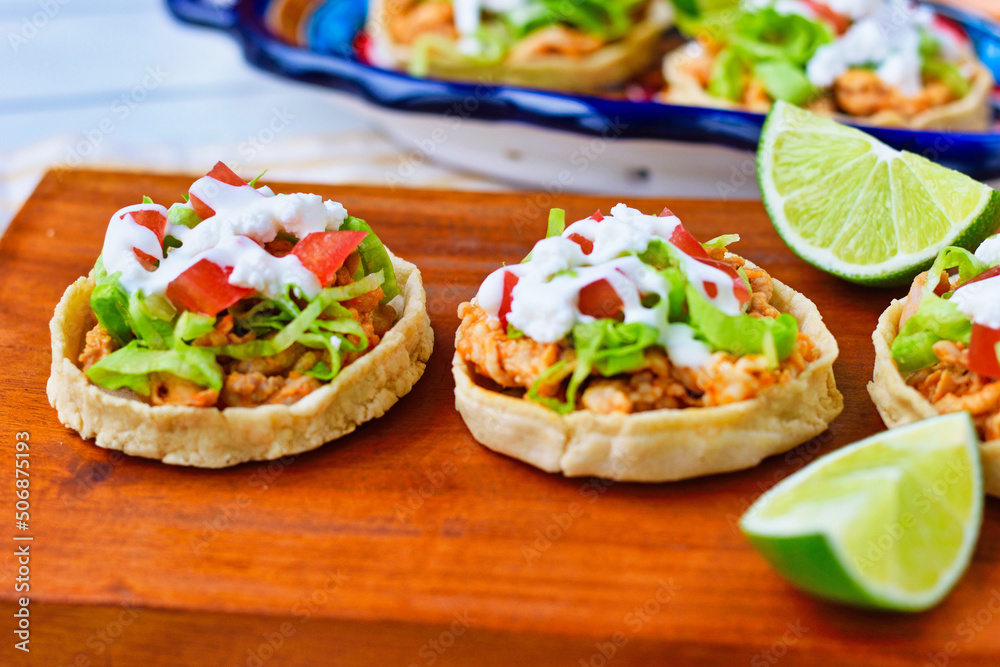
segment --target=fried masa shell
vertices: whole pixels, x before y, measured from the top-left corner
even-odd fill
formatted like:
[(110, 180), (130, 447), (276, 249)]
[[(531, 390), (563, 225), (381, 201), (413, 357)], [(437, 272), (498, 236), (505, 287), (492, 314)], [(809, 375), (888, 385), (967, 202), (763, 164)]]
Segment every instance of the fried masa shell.
[[(869, 393), (887, 427), (891, 428), (939, 415), (932, 404), (915, 389), (907, 384), (892, 359), (891, 347), (898, 334), (899, 321), (907, 299), (893, 301), (881, 316), (872, 337), (875, 349), (875, 358), (872, 381), (868, 385)], [(1000, 439), (982, 443), (980, 451), (986, 492), (991, 495), (1000, 496)]]
[[(503, 62), (493, 65), (475, 65), (461, 59), (435, 52), (428, 59), (427, 77), (482, 83), (486, 85), (501, 83), (532, 88), (547, 88), (569, 92), (596, 92), (621, 85), (650, 67), (663, 51), (656, 47), (662, 33), (672, 25), (674, 16), (672, 5), (666, 0), (652, 0), (644, 18), (622, 39), (604, 46), (593, 53), (580, 57), (553, 54), (535, 57), (525, 62)], [(388, 0), (371, 0), (368, 28), (380, 57), (390, 61), (386, 65), (407, 70), (412, 60), (412, 49), (408, 46), (394, 42), (385, 28), (390, 7)]]
[(383, 415), (399, 398), (409, 392), (424, 371), (434, 345), (420, 273), (415, 266), (392, 255), (393, 266), (404, 297), (402, 316), (371, 351), (346, 367), (331, 381), (291, 405), (265, 405), (251, 408), (231, 407), (223, 410), (169, 405), (155, 406), (109, 393), (90, 383), (76, 362), (88, 328), (90, 295), (94, 287), (93, 276), (76, 280), (65, 292), (50, 323), (53, 359), (46, 392), (62, 423), (79, 432), (83, 438), (94, 438), (98, 446), (178, 465), (219, 468), (254, 460), (270, 460), (307, 451), (354, 431), (358, 425)]
[(594, 476), (622, 481), (663, 482), (753, 467), (766, 457), (786, 451), (823, 432), (843, 408), (843, 399), (836, 387), (832, 367), (839, 349), (812, 301), (775, 279), (772, 306), (792, 315), (815, 346), (818, 356), (802, 373), (785, 383), (764, 389), (756, 398), (721, 406), (656, 410), (631, 414), (600, 414), (584, 409), (562, 416), (536, 403), (483, 388), (475, 382), (473, 372), (456, 351), (452, 369), (456, 384), (456, 406), (475, 438), (490, 449), (517, 458), (549, 472), (560, 472), (569, 477)]
[[(886, 110), (867, 117), (857, 117), (839, 113), (833, 115), (837, 120), (879, 127), (895, 127), (911, 129), (935, 129), (953, 131), (985, 131), (989, 129), (992, 117), (990, 100), (994, 84), (992, 72), (979, 61), (972, 63), (975, 69), (972, 79), (972, 87), (968, 94), (958, 100), (932, 108), (907, 118), (894, 111)], [(728, 109), (744, 109), (743, 105), (711, 95), (704, 89), (698, 79), (683, 68), (683, 61), (689, 57), (685, 52), (685, 47), (680, 47), (664, 57), (663, 72), (668, 88), (661, 99), (669, 104)]]

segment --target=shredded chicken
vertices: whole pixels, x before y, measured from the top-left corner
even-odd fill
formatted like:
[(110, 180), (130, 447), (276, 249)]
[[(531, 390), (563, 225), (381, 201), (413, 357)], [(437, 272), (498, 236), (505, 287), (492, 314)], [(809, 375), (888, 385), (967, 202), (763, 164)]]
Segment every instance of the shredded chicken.
[(242, 336), (237, 335), (233, 333), (234, 325), (234, 319), (231, 314), (227, 314), (221, 317), (212, 331), (194, 340), (192, 344), (198, 346), (218, 346), (244, 343), (255, 338), (254, 334), (250, 332)]
[(170, 373), (153, 373), (150, 378), (150, 384), (151, 388), (150, 401), (153, 405), (172, 405), (196, 407), (211, 407), (215, 405), (219, 397), (219, 392), (213, 389), (204, 387), (183, 378), (178, 377)]
[(412, 0), (399, 0), (392, 3), (385, 15), (389, 32), (395, 42), (406, 45), (412, 44), (419, 36), (431, 33), (441, 34), (451, 38), (457, 38), (457, 31), (454, 25), (454, 16), (452, 3), (445, 0), (430, 0), (423, 2)]
[(113, 352), (116, 348), (114, 341), (109, 333), (98, 323), (92, 329), (87, 332), (85, 339), (85, 346), (79, 357), (82, 368), (85, 371), (98, 362)]
[[(464, 303), (459, 306), (459, 316), (463, 318), (456, 341), (457, 350), (462, 357), (474, 365), (477, 372), (491, 379), (502, 387), (530, 387), (540, 374), (561, 360), (571, 361), (575, 356), (571, 349), (561, 349), (556, 343), (539, 343), (527, 338), (510, 339), (501, 329), (498, 321), (492, 319), (476, 304)], [(550, 386), (554, 387), (572, 371), (570, 367), (562, 377), (553, 377)], [(542, 395), (553, 395), (544, 391)]]
[(887, 84), (872, 69), (849, 69), (834, 82), (834, 96), (838, 106), (847, 113), (856, 116), (870, 116), (881, 111), (894, 111), (905, 117), (910, 117), (930, 108), (948, 103), (955, 99), (955, 95), (943, 82), (935, 80), (928, 81), (916, 95), (906, 97), (897, 89)]
[(609, 378), (598, 378), (591, 381), (581, 397), (582, 404), (587, 409), (601, 413), (623, 412), (628, 413), (665, 408), (674, 409), (704, 405), (700, 392), (691, 392), (678, 377), (683, 375), (683, 370), (673, 366), (664, 352), (658, 348), (646, 352), (645, 357), (647, 368), (631, 374)]
[(932, 348), (939, 362), (906, 376), (906, 382), (930, 401), (939, 413), (967, 411), (971, 414), (981, 436), (988, 440), (1000, 438), (1000, 381), (992, 381), (969, 369), (969, 351), (963, 344), (949, 341), (938, 341)]

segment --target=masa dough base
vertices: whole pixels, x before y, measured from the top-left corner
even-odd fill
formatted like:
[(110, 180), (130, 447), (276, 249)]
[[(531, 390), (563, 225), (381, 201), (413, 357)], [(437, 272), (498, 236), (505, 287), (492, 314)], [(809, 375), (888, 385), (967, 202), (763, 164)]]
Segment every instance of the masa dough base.
[(823, 432), (843, 408), (843, 399), (835, 384), (832, 365), (838, 354), (837, 344), (812, 301), (774, 279), (773, 306), (796, 317), (802, 332), (809, 336), (820, 354), (801, 374), (784, 384), (768, 388), (754, 399), (716, 407), (657, 410), (632, 414), (599, 414), (584, 409), (562, 416), (536, 403), (489, 390), (477, 385), (467, 364), (455, 353), (452, 371), (456, 382), (456, 405), (475, 439), (490, 448), (550, 472), (560, 472), (567, 476), (594, 476), (622, 481), (663, 482), (753, 467), (766, 457), (786, 451)]
[(178, 465), (219, 468), (254, 460), (270, 460), (307, 451), (353, 431), (360, 424), (383, 415), (402, 396), (408, 393), (423, 373), (433, 347), (433, 335), (426, 309), (426, 298), (419, 272), (414, 265), (393, 256), (393, 265), (405, 299), (402, 316), (373, 350), (346, 367), (331, 381), (291, 405), (267, 405), (251, 408), (198, 408), (183, 406), (153, 406), (104, 391), (89, 382), (77, 363), (90, 319), (89, 297), (95, 285), (91, 277), (79, 279), (67, 289), (56, 308), (50, 324), (53, 358), (47, 392), (50, 404), (56, 408), (60, 421), (86, 439), (93, 438), (98, 446)]
[[(932, 404), (918, 391), (906, 383), (891, 357), (891, 346), (898, 334), (899, 322), (906, 300), (895, 300), (883, 313), (872, 336), (875, 349), (875, 359), (872, 382), (868, 383), (868, 390), (886, 426), (891, 428), (939, 415)], [(1000, 497), (1000, 439), (982, 443), (980, 451), (984, 476), (984, 484), (986, 493)]]
[[(426, 77), (430, 78), (473, 82), (488, 86), (501, 83), (532, 88), (539, 88), (582, 93), (599, 91), (618, 86), (649, 68), (662, 52), (657, 46), (662, 34), (673, 23), (674, 11), (668, 0), (653, 0), (646, 15), (624, 38), (585, 56), (573, 57), (553, 54), (536, 57), (524, 62), (503, 62), (493, 65), (471, 65), (466, 60), (437, 52), (430, 53)], [(393, 42), (385, 28), (386, 14), (390, 9), (386, 0), (373, 0), (368, 28), (375, 45), (379, 60), (386, 60), (385, 66), (407, 70), (412, 58), (411, 47)]]
[[(832, 114), (837, 121), (880, 127), (894, 127), (912, 129), (934, 129), (954, 131), (988, 131), (992, 117), (990, 100), (994, 84), (993, 73), (980, 62), (975, 62), (972, 88), (968, 94), (960, 99), (925, 111), (907, 118), (894, 111), (883, 111), (867, 117), (852, 116), (845, 114)], [(670, 53), (664, 58), (663, 73), (669, 89), (659, 98), (664, 102), (680, 105), (742, 110), (745, 106), (709, 94), (697, 79), (683, 69), (683, 61), (689, 57), (684, 46)]]

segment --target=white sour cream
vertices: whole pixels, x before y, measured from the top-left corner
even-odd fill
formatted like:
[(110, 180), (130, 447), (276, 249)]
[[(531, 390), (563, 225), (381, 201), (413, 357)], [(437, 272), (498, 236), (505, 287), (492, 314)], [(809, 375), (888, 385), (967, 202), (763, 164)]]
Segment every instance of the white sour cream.
[[(490, 317), (497, 318), (502, 307), (505, 273), (512, 273), (519, 279), (512, 291), (508, 322), (534, 340), (546, 343), (557, 342), (569, 334), (575, 324), (595, 320), (578, 309), (581, 288), (603, 279), (609, 283), (623, 304), (624, 321), (645, 323), (658, 331), (658, 340), (675, 364), (686, 367), (700, 367), (711, 354), (710, 347), (694, 339), (690, 326), (668, 323), (668, 284), (659, 273), (630, 253), (644, 251), (655, 237), (667, 242), (681, 221), (674, 216), (659, 217), (645, 214), (619, 203), (600, 222), (589, 217), (569, 225), (561, 235), (539, 241), (532, 250), (530, 261), (493, 271), (483, 282), (477, 295), (477, 302)], [(709, 302), (727, 314), (734, 315), (742, 311), (731, 278), (724, 272), (681, 253), (683, 270), (691, 282)], [(593, 242), (593, 252), (585, 254), (579, 244), (569, 238), (574, 233)], [(656, 305), (645, 307), (641, 301), (643, 296), (654, 294), (661, 297)], [(708, 291), (705, 283), (715, 287)]]
[(951, 297), (950, 301), (955, 304), (959, 311), (968, 316), (974, 323), (995, 329), (1000, 329), (1000, 276), (995, 276), (958, 288)]
[[(969, 317), (975, 323), (995, 329), (1000, 329), (1000, 276), (995, 276), (961, 287), (954, 292), (950, 299), (962, 313)], [(992, 266), (1000, 264), (1000, 235), (994, 235), (983, 241), (975, 252), (975, 257), (987, 265)]]
[(180, 248), (171, 248), (155, 270), (147, 270), (137, 259), (133, 247), (157, 258), (163, 256), (159, 241), (153, 232), (135, 222), (129, 213), (141, 210), (152, 210), (167, 216), (167, 209), (157, 204), (142, 204), (125, 207), (112, 216), (105, 239), (101, 260), (109, 274), (121, 271), (120, 282), (128, 292), (164, 295), (169, 284), (197, 262), (206, 259), (224, 268), (232, 267), (229, 284), (250, 288), (270, 298), (284, 294), (289, 286), (297, 286), (305, 297), (315, 296), (323, 288), (316, 277), (292, 254), (281, 257), (272, 256), (259, 244), (273, 241), (281, 230), (301, 238), (312, 232), (339, 229), (347, 214), (342, 205), (311, 194), (275, 194), (268, 188), (255, 189), (249, 185), (231, 186), (206, 175), (191, 186), (191, 193), (215, 211), (215, 215), (204, 220), (194, 228), (168, 224), (164, 235), (176, 237), (182, 244)]
[(941, 41), (946, 55), (957, 54), (958, 48), (952, 37), (934, 26), (934, 14), (928, 7), (911, 5), (907, 0), (828, 0), (827, 4), (836, 11), (856, 20), (845, 34), (832, 43), (819, 48), (807, 65), (807, 76), (814, 85), (823, 88), (831, 87), (836, 79), (853, 67), (873, 64), (878, 77), (907, 96), (917, 95), (923, 87), (921, 72), (922, 63), (919, 49), (921, 29), (930, 31)]
[(990, 266), (1000, 264), (1000, 235), (994, 235), (984, 240), (977, 249), (974, 254), (977, 259)]
[(476, 38), (476, 34), (480, 28), (483, 11), (487, 11), (492, 13), (501, 14), (527, 5), (528, 0), (453, 0), (454, 22), (460, 37), (458, 47), (460, 52), (467, 55), (474, 55), (480, 52), (481, 46)]

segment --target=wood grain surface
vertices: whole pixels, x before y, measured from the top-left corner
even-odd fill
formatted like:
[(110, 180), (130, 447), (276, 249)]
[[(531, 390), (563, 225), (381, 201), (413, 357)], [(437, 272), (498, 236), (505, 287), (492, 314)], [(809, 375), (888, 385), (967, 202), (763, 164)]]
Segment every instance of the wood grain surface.
[[(560, 478), (491, 452), (474, 443), (454, 409), (450, 369), (457, 305), (472, 296), (483, 277), (502, 262), (518, 261), (542, 233), (549, 205), (565, 206), (571, 219), (613, 206), (617, 199), (536, 193), (484, 194), (276, 184), (275, 191), (311, 191), (342, 201), (353, 214), (366, 218), (393, 250), (421, 267), (437, 341), (424, 379), (383, 418), (332, 444), (290, 460), (213, 471), (181, 468), (101, 450), (60, 425), (44, 394), (50, 359), (47, 321), (64, 288), (93, 265), (111, 213), (145, 194), (165, 203), (179, 199), (192, 177), (74, 171), (48, 174), (0, 242), (0, 422), (0, 507), (12, 509), (15, 432), (30, 431), (31, 453), (31, 650), (30, 657), (12, 648), (13, 579), (18, 566), (11, 547), (1, 553), (0, 664), (54, 665), (567, 665), (959, 665), (1000, 663), (1000, 503), (990, 498), (973, 564), (952, 595), (940, 607), (918, 616), (863, 612), (814, 600), (787, 585), (739, 535), (735, 520), (765, 490), (816, 457), (883, 428), (865, 389), (874, 360), (870, 337), (879, 313), (899, 291), (850, 286), (805, 265), (781, 244), (760, 203), (630, 200), (649, 212), (669, 205), (699, 239), (739, 231), (741, 253), (815, 300), (842, 348), (835, 370), (847, 408), (825, 434), (752, 470), (677, 483), (643, 485)], [(7, 539), (18, 534), (8, 513)]]

